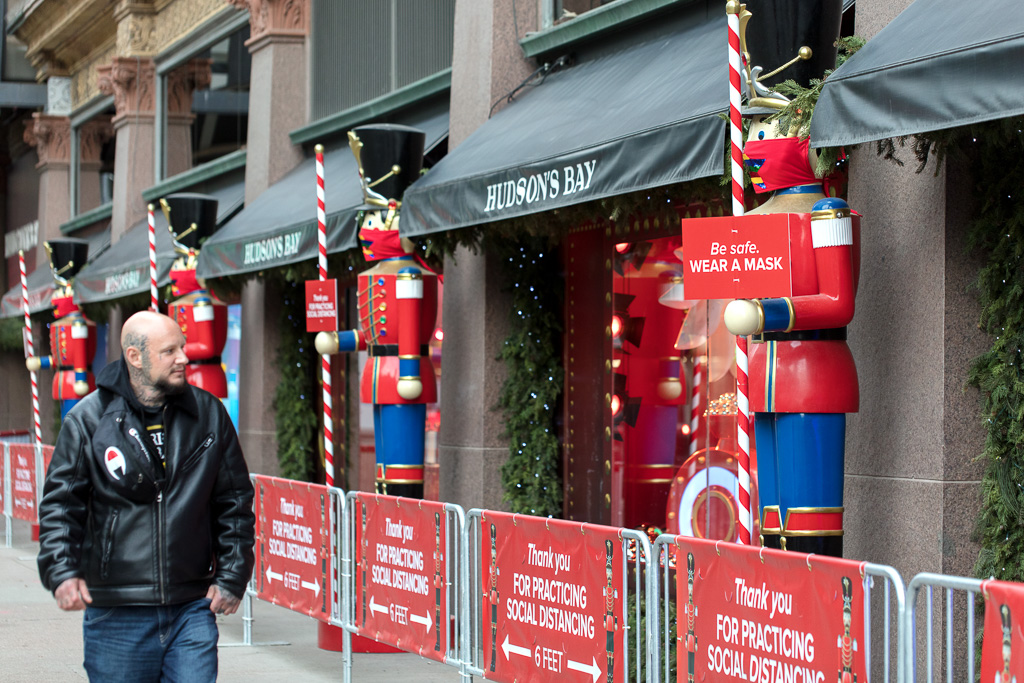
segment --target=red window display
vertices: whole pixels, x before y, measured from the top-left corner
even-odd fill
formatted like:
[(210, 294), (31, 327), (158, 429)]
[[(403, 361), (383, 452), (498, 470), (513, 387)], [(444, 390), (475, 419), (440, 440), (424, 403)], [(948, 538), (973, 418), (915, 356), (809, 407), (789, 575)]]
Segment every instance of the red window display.
[[(735, 339), (721, 320), (727, 301), (688, 299), (683, 280), (682, 241), (676, 221), (673, 232), (650, 230), (649, 235), (620, 237), (605, 231), (592, 231), (595, 235), (574, 237), (568, 253), (567, 367), (568, 401), (567, 517), (635, 528), (648, 526), (703, 538), (735, 540), (737, 534), (736, 415)], [(583, 421), (587, 398), (588, 366), (597, 369), (601, 376), (604, 435), (604, 502), (580, 512), (580, 463), (583, 453), (593, 448), (577, 427)], [(578, 284), (594, 277), (585, 271), (585, 251), (600, 248), (607, 268), (605, 306), (600, 308), (606, 341), (601, 362), (582, 343), (595, 301), (586, 312)]]

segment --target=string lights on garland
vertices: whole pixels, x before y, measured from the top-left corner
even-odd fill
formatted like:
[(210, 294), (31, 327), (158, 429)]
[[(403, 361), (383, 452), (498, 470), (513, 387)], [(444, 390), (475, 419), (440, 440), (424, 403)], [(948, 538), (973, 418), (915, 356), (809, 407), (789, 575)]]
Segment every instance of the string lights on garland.
[(500, 392), (499, 405), (505, 415), (506, 433), (509, 440), (509, 458), (501, 469), (504, 498), (512, 512), (540, 516), (562, 516), (562, 497), (560, 445), (555, 423), (555, 417), (563, 385), (561, 287), (550, 285), (560, 266), (550, 240), (538, 237), (521, 236), (514, 240), (487, 240), (487, 247), (495, 252), (502, 267), (502, 280), (511, 283), (510, 335), (505, 339), (500, 356), (506, 365), (507, 375)]

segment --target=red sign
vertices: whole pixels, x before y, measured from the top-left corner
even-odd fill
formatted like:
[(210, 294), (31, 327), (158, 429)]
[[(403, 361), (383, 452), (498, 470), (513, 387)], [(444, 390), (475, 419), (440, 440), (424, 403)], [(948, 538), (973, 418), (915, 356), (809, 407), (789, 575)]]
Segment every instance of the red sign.
[[(624, 681), (623, 654), (625, 628), (622, 588), (622, 543), (615, 528), (487, 511), (481, 520), (483, 659), (484, 678), (501, 681), (548, 681), (558, 674), (568, 683), (596, 683), (597, 679)], [(610, 668), (614, 678), (606, 676)]]
[(0, 514), (7, 514), (8, 512), (6, 505), (7, 475), (5, 462), (7, 458), (0, 454)]
[(1024, 670), (1024, 585), (999, 581), (984, 581), (981, 588), (985, 598), (985, 617), (981, 667), (981, 681), (1012, 682), (1018, 679), (1014, 676)]
[(306, 306), (307, 332), (334, 331), (339, 329), (338, 320), (337, 291), (336, 280), (330, 279), (322, 281), (306, 281)]
[(326, 622), (330, 619), (332, 586), (329, 575), (332, 506), (327, 487), (271, 477), (257, 476), (255, 483), (256, 537), (258, 562), (256, 580), (258, 594), (260, 598)]
[(791, 295), (790, 220), (791, 214), (769, 214), (750, 216), (682, 220), (682, 258), (684, 265), (684, 285), (685, 297), (690, 300), (777, 297)]
[(867, 680), (864, 658), (864, 596), (859, 563), (834, 558), (757, 548), (678, 536), (676, 553), (678, 634), (677, 663), (680, 680), (689, 680), (767, 682), (788, 680), (812, 682)]
[(38, 521), (37, 501), (36, 452), (35, 447), (30, 444), (9, 444), (11, 489), (11, 504), (13, 517), (19, 519), (33, 523)]
[(444, 662), (448, 647), (448, 625), (451, 615), (446, 584), (446, 515), (443, 503), (360, 493), (354, 511), (357, 538), (356, 625), (360, 634), (411, 652)]

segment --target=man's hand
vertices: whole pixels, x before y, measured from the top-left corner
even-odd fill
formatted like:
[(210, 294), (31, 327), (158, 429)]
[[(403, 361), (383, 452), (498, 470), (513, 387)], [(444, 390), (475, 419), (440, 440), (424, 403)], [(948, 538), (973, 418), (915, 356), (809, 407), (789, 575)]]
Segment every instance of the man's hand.
[(59, 608), (66, 611), (71, 611), (84, 610), (88, 604), (92, 604), (92, 599), (84, 579), (76, 577), (66, 580), (59, 585), (54, 594)]
[(236, 612), (240, 603), (240, 598), (236, 597), (226, 590), (216, 585), (211, 585), (209, 589), (206, 597), (211, 600), (210, 610), (216, 614), (226, 615), (230, 615)]

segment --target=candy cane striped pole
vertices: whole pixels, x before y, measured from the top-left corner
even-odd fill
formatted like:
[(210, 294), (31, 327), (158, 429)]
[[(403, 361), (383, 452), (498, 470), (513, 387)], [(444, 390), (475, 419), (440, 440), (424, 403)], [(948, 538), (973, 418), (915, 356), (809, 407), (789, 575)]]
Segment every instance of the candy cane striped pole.
[[(731, 169), (732, 173), (732, 211), (734, 216), (742, 216), (744, 212), (744, 182), (742, 160), (742, 126), (740, 113), (741, 91), (740, 71), (742, 67), (739, 32), (739, 14), (742, 6), (738, 0), (730, 0), (726, 6), (728, 22), (730, 102)], [(749, 409), (747, 379), (747, 340), (745, 336), (736, 336), (737, 396), (738, 488), (737, 496), (739, 519), (739, 543), (747, 545), (751, 543), (749, 426)]]
[(700, 407), (700, 396), (702, 380), (702, 364), (698, 359), (694, 363), (692, 378), (691, 397), (690, 443), (689, 446), (689, 454), (692, 455), (697, 451), (699, 446), (697, 436), (701, 416), (699, 411)]
[[(34, 347), (29, 308), (27, 280), (24, 252), (19, 249), (19, 261), (22, 296), (22, 304), (25, 322), (24, 333), (24, 342), (26, 357), (34, 357)], [(37, 372), (30, 370), (30, 378), (32, 398), (35, 443), (37, 446), (42, 444)]]
[[(321, 356), (322, 371), (324, 440), (325, 462), (325, 478), (327, 486), (334, 486), (334, 458), (332, 424), (331, 360), (329, 354), (325, 354)], [(317, 181), (317, 211), (319, 258), (319, 280), (324, 282), (327, 278), (327, 251), (323, 151), (323, 145), (316, 145), (315, 149)]]
[(155, 228), (154, 204), (148, 204), (148, 228), (149, 250), (150, 280), (151, 306), (151, 310), (155, 312), (159, 312), (157, 277)]

